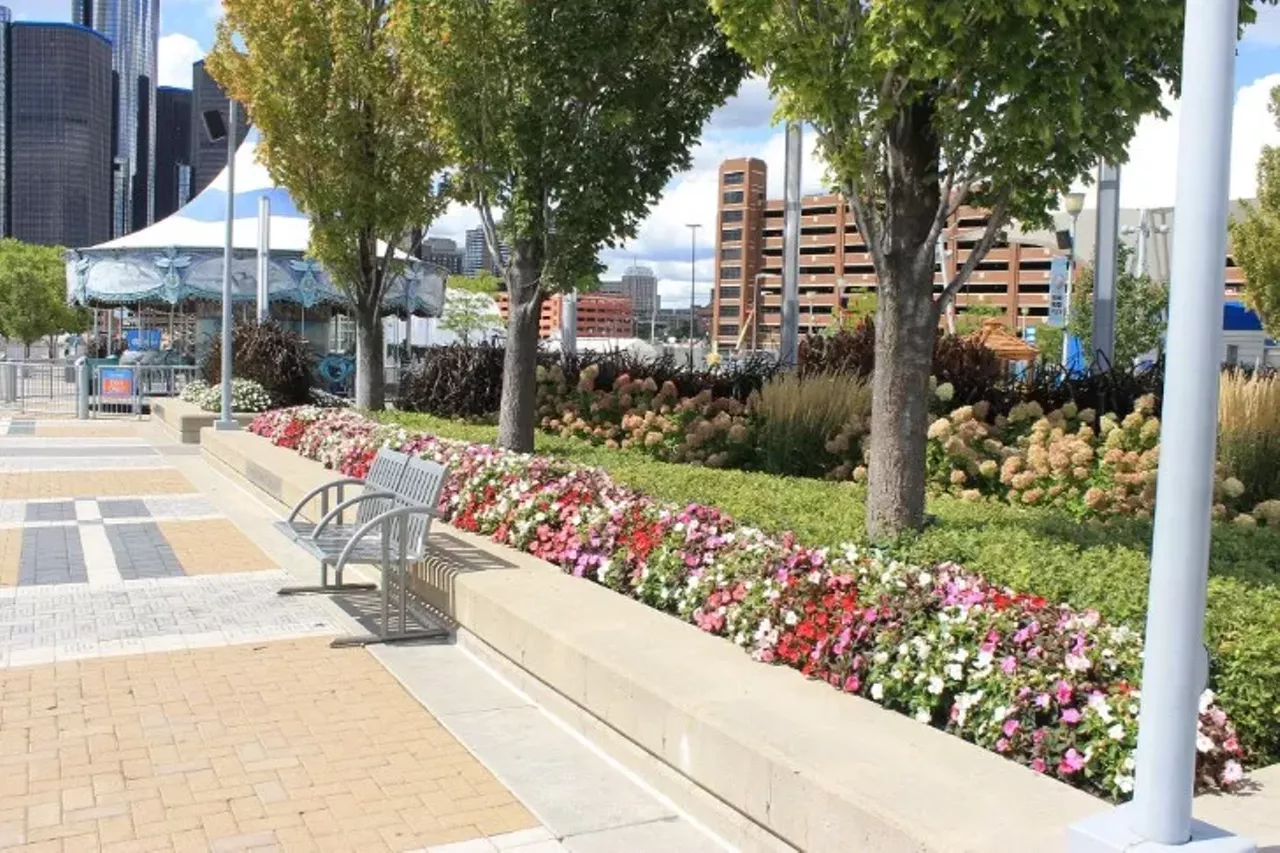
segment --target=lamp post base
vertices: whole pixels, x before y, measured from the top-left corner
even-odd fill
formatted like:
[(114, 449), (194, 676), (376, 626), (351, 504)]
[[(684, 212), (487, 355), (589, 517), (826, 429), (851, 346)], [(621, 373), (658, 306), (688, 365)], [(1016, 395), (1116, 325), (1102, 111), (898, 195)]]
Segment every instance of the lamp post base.
[(1183, 844), (1171, 845), (1141, 840), (1131, 828), (1132, 804), (1127, 804), (1077, 822), (1068, 829), (1068, 853), (1256, 853), (1257, 849), (1253, 842), (1206, 823), (1192, 819), (1192, 838)]
[(234, 431), (240, 429), (240, 425), (234, 418), (232, 419), (224, 420), (220, 419), (214, 422), (214, 428), (218, 431)]

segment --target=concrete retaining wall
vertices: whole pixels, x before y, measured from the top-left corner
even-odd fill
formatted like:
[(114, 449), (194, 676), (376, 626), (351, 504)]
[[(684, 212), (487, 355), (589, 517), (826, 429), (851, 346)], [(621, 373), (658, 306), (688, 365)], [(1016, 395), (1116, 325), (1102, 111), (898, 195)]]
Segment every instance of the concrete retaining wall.
[[(207, 412), (195, 405), (175, 397), (151, 399), (150, 406), (153, 420), (161, 425), (168, 434), (185, 444), (200, 444), (200, 433), (202, 429), (212, 427), (220, 415)], [(233, 414), (234, 418), (243, 428), (255, 418), (254, 414)]]
[[(844, 695), (788, 669), (761, 665), (727, 642), (589, 582), (569, 577), (539, 560), (441, 525), (443, 558), (420, 569), (428, 597), (488, 646), (775, 836), (799, 849), (817, 851), (1052, 851), (1065, 849), (1065, 827), (1076, 819), (1107, 807), (1103, 802), (860, 698)], [(205, 431), (201, 440), (205, 456), (286, 506), (334, 473), (254, 435)]]

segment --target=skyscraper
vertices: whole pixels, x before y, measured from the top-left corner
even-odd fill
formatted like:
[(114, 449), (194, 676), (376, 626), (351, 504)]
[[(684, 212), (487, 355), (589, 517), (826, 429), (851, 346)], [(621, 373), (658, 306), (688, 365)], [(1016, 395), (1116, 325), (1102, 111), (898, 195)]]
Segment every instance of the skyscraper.
[(9, 52), (8, 47), (11, 13), (8, 7), (0, 6), (0, 236), (7, 236), (9, 232), (8, 194), (9, 190), (8, 170), (9, 130), (8, 108), (9, 98)]
[(192, 94), (190, 90), (160, 86), (157, 90), (156, 179), (155, 184), (155, 219), (159, 220), (169, 216), (189, 200), (189, 195), (184, 197), (183, 190), (189, 191), (189, 179), (184, 189), (182, 178), (184, 172), (188, 172), (192, 139)]
[(103, 35), (81, 26), (58, 23), (15, 23), (8, 25), (7, 157), (9, 179), (4, 193), (8, 214), (8, 235), (27, 242), (80, 247), (111, 239), (112, 47)]
[[(228, 109), (228, 99), (225, 92), (206, 70), (204, 59), (193, 64), (190, 126), (191, 130), (191, 193), (192, 197), (204, 190), (217, 176), (226, 165), (227, 157), (226, 140), (214, 141), (210, 139), (204, 125), (203, 114), (211, 110), (219, 110), (225, 119)], [(235, 131), (237, 148), (248, 133), (248, 123), (243, 105), (237, 104), (237, 117)]]
[[(498, 265), (494, 264), (485, 244), (485, 238), (483, 228), (475, 228), (466, 230), (466, 235), (462, 271), (466, 275), (473, 275), (482, 269), (495, 274), (501, 273)], [(503, 266), (509, 261), (510, 252), (509, 248), (505, 243), (499, 245), (499, 253)]]
[(120, 236), (154, 221), (154, 207), (156, 115), (156, 86), (159, 16), (159, 0), (72, 0), (72, 19), (74, 23), (97, 30), (109, 40), (112, 51), (115, 138), (113, 148), (113, 234)]

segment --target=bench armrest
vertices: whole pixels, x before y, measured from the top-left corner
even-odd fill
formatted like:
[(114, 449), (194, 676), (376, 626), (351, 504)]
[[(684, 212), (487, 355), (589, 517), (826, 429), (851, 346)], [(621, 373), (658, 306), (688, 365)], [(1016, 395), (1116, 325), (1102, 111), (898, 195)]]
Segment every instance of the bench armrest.
[(365, 479), (351, 477), (336, 479), (321, 485), (313, 489), (301, 498), (294, 506), (286, 519), (286, 523), (292, 523), (301, 511), (311, 500), (336, 488), (340, 489), (348, 485), (365, 485)]
[(341, 571), (348, 559), (351, 552), (367, 534), (388, 522), (397, 520), (401, 522), (402, 546), (404, 542), (403, 538), (407, 533), (407, 524), (409, 515), (420, 514), (434, 517), (435, 509), (424, 505), (415, 505), (396, 508), (381, 514), (358, 528), (346, 545), (340, 555), (335, 567), (335, 571)]
[(324, 516), (316, 526), (310, 538), (317, 539), (333, 520), (337, 518), (346, 510), (364, 501), (374, 499), (393, 499), (397, 496), (392, 491), (379, 490), (377, 491), (367, 491), (339, 503)]

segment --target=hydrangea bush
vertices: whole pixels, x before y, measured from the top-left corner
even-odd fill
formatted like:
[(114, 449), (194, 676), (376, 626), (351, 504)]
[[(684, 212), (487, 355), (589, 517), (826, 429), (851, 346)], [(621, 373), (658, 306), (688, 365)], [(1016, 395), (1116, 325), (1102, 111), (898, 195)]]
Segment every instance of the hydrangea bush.
[[(873, 550), (808, 548), (789, 535), (774, 537), (743, 526), (712, 506), (668, 506), (613, 481), (605, 471), (377, 424), (352, 411), (305, 407), (264, 413), (250, 425), (251, 431), (348, 475), (363, 476), (379, 448), (388, 447), (432, 459), (450, 467), (439, 510), (451, 524), (529, 553), (732, 641), (760, 661), (791, 666), (807, 675), (964, 738), (1033, 770), (1109, 799), (1124, 800), (1132, 791), (1142, 641), (1138, 633), (1097, 616), (1001, 588), (955, 565), (907, 566)], [(1197, 784), (1203, 790), (1232, 790), (1242, 781), (1245, 754), (1231, 721), (1209, 690), (1204, 691), (1199, 718)]]

